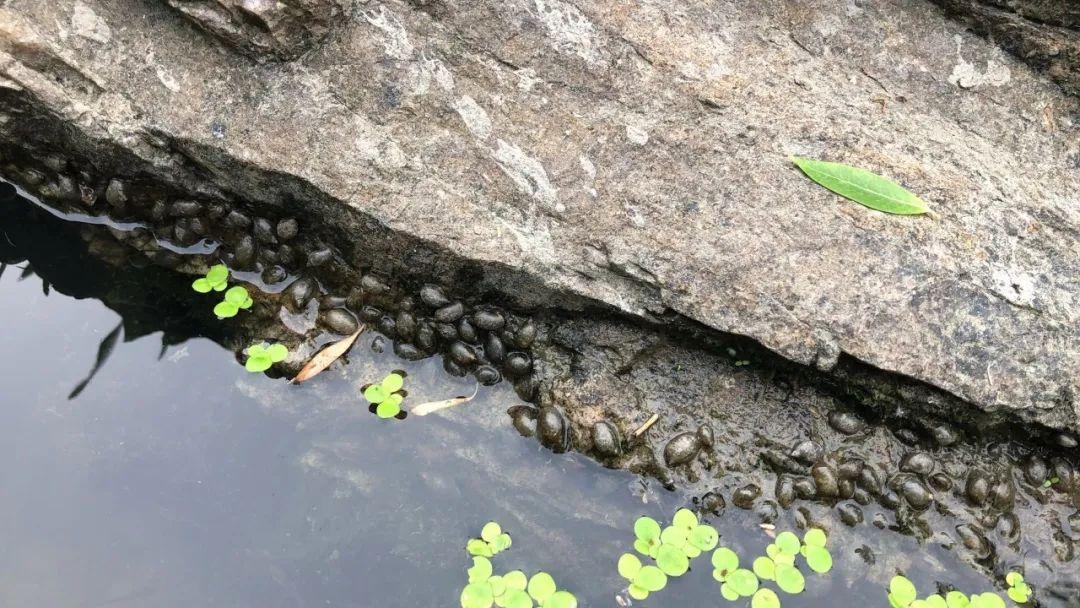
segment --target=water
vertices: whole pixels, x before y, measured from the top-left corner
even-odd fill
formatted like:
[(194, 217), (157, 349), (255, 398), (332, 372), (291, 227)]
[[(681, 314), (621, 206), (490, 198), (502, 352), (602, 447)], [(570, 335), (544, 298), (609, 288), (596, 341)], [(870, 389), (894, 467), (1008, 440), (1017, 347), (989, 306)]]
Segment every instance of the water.
[[(471, 392), (472, 383), (445, 375), (437, 358), (412, 364), (371, 349), (373, 334), (362, 335), (347, 363), (300, 387), (244, 370), (230, 349), (230, 322), (212, 320), (210, 301), (187, 288), (191, 278), (156, 269), (115, 269), (89, 255), (75, 225), (59, 221), (29, 203), (0, 191), (0, 336), (0, 488), (0, 606), (111, 607), (456, 606), (470, 563), (463, 544), (491, 519), (513, 534), (513, 548), (495, 558), (496, 570), (548, 571), (586, 607), (616, 606), (615, 594), (625, 587), (614, 567), (620, 553), (631, 550), (633, 520), (644, 513), (663, 521), (692, 498), (623, 471), (609, 470), (578, 454), (553, 454), (515, 432), (505, 410), (521, 401), (504, 385), (483, 390), (472, 403), (430, 417), (383, 422), (369, 413), (358, 388), (396, 368), (408, 370), (409, 404)], [(808, 574), (805, 594), (781, 597), (785, 607), (888, 606), (883, 587), (899, 568), (927, 594), (943, 581), (969, 592), (992, 590), (993, 582), (941, 547), (867, 524), (848, 528), (830, 522), (835, 568), (828, 576)], [(692, 571), (639, 605), (659, 607), (743, 606), (721, 599), (706, 556), (696, 559)], [(769, 541), (755, 514), (730, 507), (711, 522), (748, 563)], [(795, 528), (792, 512), (775, 522), (778, 530)]]

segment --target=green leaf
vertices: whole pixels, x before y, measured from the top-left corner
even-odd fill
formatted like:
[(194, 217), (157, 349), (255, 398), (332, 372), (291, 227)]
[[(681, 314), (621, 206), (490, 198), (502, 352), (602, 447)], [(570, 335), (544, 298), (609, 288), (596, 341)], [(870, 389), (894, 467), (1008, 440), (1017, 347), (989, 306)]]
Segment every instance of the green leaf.
[(494, 542), (502, 533), (501, 526), (495, 522), (489, 522), (483, 526), (481, 534), (482, 539), (487, 542)]
[(269, 358), (269, 354), (264, 344), (260, 343), (258, 344), (254, 344), (250, 346), (246, 349), (248, 355), (252, 357), (264, 357)]
[(524, 572), (518, 570), (514, 570), (503, 575), (503, 580), (508, 589), (514, 589), (523, 591), (526, 589), (528, 580)]
[(481, 582), (479, 583), (471, 583), (463, 589), (460, 599), (462, 608), (489, 608), (492, 606), (494, 599), (491, 587), (488, 583)]
[(230, 318), (236, 316), (238, 310), (238, 306), (226, 301), (218, 303), (214, 308), (213, 311), (216, 316), (220, 318)]
[(701, 551), (709, 551), (716, 547), (719, 537), (718, 533), (712, 526), (706, 525), (698, 525), (692, 529), (688, 539), (689, 543)]
[(752, 571), (745, 569), (738, 569), (731, 573), (724, 584), (730, 585), (733, 591), (744, 597), (752, 596), (759, 589), (759, 579)]
[(752, 570), (760, 579), (767, 580), (773, 580), (775, 577), (775, 564), (772, 559), (762, 556), (755, 559), (752, 565)]
[(471, 555), (486, 557), (493, 557), (493, 552), (486, 542), (476, 538), (468, 540), (466, 547), (467, 552)]
[(1022, 575), (1018, 572), (1009, 572), (1005, 578), (1006, 583), (1010, 586), (1015, 586), (1019, 583), (1023, 583), (1024, 579)]
[(684, 529), (688, 532), (698, 525), (698, 518), (692, 511), (683, 508), (676, 511), (672, 521), (673, 526)]
[(689, 560), (685, 554), (680, 548), (667, 544), (663, 544), (660, 548), (656, 560), (657, 565), (667, 576), (680, 576), (686, 573), (689, 567)]
[(476, 583), (485, 581), (492, 575), (492, 563), (485, 557), (476, 555), (473, 559), (473, 566), (467, 570), (470, 583)]
[(259, 373), (264, 372), (272, 366), (272, 360), (267, 356), (249, 356), (245, 364), (245, 368), (248, 372)]
[(827, 542), (827, 537), (825, 532), (818, 528), (811, 528), (804, 534), (804, 543), (809, 546), (825, 547)]
[(789, 531), (785, 531), (776, 536), (775, 544), (782, 553), (792, 555), (797, 555), (802, 545), (802, 544), (796, 535)]
[(773, 560), (777, 566), (792, 566), (795, 564), (796, 556), (791, 554), (784, 553), (777, 550), (776, 555), (772, 557)]
[(672, 545), (680, 548), (686, 544), (688, 536), (688, 530), (681, 527), (669, 526), (663, 530), (660, 539), (662, 543)]
[(275, 343), (265, 350), (272, 362), (280, 362), (286, 359), (288, 355), (288, 349), (283, 344)]
[(228, 268), (223, 263), (210, 267), (205, 277), (208, 283), (214, 286), (225, 283), (227, 281), (229, 274)]
[(199, 293), (207, 293), (212, 290), (212, 286), (206, 278), (201, 278), (194, 281), (192, 285), (193, 290)]
[(651, 541), (659, 538), (661, 534), (661, 529), (657, 521), (648, 517), (641, 517), (635, 521), (634, 528), (635, 535), (638, 540)]
[(370, 403), (380, 403), (384, 401), (389, 397), (389, 393), (386, 392), (380, 384), (372, 384), (365, 389), (364, 396)]
[(780, 608), (781, 604), (779, 599), (775, 592), (770, 589), (760, 589), (752, 596), (751, 608)]
[(506, 592), (503, 598), (503, 604), (505, 608), (533, 608), (533, 602), (531, 597), (523, 590), (511, 589)]
[(635, 584), (631, 584), (628, 588), (628, 592), (632, 598), (641, 601), (645, 600), (649, 596), (649, 591)]
[(901, 603), (891, 592), (886, 596), (889, 601), (890, 608), (909, 608), (910, 601), (905, 603)]
[(224, 297), (225, 301), (240, 307), (249, 299), (248, 291), (242, 286), (234, 286), (226, 291)]
[(714, 552), (711, 559), (711, 563), (714, 568), (719, 571), (725, 576), (738, 568), (739, 564), (739, 559), (737, 554), (729, 548), (721, 547)]
[(925, 601), (929, 608), (948, 608), (947, 602), (942, 595), (934, 594), (927, 597)]
[(575, 596), (566, 591), (557, 591), (543, 603), (543, 608), (577, 608), (577, 601)]
[(726, 583), (721, 584), (720, 590), (723, 597), (729, 601), (737, 601), (740, 597), (739, 593), (734, 590), (731, 585), (725, 582)]
[(625, 553), (618, 559), (618, 571), (621, 576), (628, 580), (633, 581), (635, 577), (642, 567), (641, 561), (634, 555), (629, 553)]
[(527, 590), (530, 596), (537, 602), (541, 604), (557, 591), (556, 585), (552, 577), (547, 572), (540, 572), (531, 577), (527, 586)]
[(241, 304), (240, 304), (239, 308), (244, 309), (250, 309), (253, 304), (253, 298), (249, 297)]
[(497, 598), (505, 593), (506, 589), (505, 583), (502, 577), (497, 575), (492, 575), (487, 582), (491, 587), (493, 595)]
[(947, 593), (946, 596), (946, 603), (948, 608), (969, 608), (970, 604), (969, 598), (963, 593), (954, 590)]
[(927, 203), (891, 180), (862, 169), (843, 164), (793, 157), (792, 161), (812, 180), (837, 194), (875, 210), (893, 214), (910, 215), (927, 213), (929, 209)]
[(681, 548), (688, 559), (693, 559), (700, 555), (702, 551), (693, 545), (688, 542)]
[(1015, 602), (1021, 604), (1026, 603), (1030, 597), (1030, 593), (1017, 587), (1011, 587), (1006, 592), (1009, 598)]
[(889, 586), (890, 594), (905, 606), (915, 600), (918, 594), (915, 586), (910, 580), (903, 576), (898, 575), (892, 578)]
[(638, 586), (650, 592), (658, 591), (664, 588), (667, 582), (667, 576), (659, 568), (649, 565), (641, 568), (634, 580), (633, 584)]
[(649, 541), (638, 539), (633, 542), (634, 549), (643, 555), (649, 556), (651, 548)]
[(497, 552), (501, 552), (511, 547), (512, 541), (510, 535), (506, 533), (502, 533), (494, 542), (494, 550)]
[(381, 383), (383, 389), (388, 393), (393, 393), (399, 390), (403, 387), (404, 381), (403, 377), (396, 373), (390, 373)]
[(787, 594), (798, 594), (805, 590), (805, 579), (801, 572), (796, 568), (789, 565), (778, 566), (775, 571), (775, 579), (778, 587)]
[(396, 417), (401, 411), (400, 405), (392, 401), (388, 400), (380, 403), (376, 406), (376, 415), (382, 419), (390, 419)]
[(833, 562), (831, 555), (828, 550), (820, 547), (812, 546), (807, 546), (805, 557), (808, 565), (811, 569), (820, 574), (828, 573), (831, 570)]
[(994, 593), (986, 592), (972, 598), (972, 608), (1006, 608), (1006, 605), (1004, 601), (1001, 597)]

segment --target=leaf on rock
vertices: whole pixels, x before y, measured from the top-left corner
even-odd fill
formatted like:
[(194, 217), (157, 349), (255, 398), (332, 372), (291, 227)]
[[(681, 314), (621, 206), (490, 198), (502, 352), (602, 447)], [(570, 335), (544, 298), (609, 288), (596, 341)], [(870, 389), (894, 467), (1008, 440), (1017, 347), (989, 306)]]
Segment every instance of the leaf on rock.
[(891, 180), (862, 169), (839, 163), (820, 161), (796, 157), (790, 159), (812, 180), (835, 193), (875, 210), (893, 214), (908, 215), (924, 214), (930, 211), (927, 203)]

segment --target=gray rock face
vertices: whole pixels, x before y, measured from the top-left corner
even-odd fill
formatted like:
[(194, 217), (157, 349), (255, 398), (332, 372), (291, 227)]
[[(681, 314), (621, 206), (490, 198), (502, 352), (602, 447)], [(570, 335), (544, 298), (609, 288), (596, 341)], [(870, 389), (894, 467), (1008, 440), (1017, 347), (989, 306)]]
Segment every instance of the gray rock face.
[[(328, 0), (236, 13), (259, 2), (170, 2), (245, 53), (301, 58), (289, 63), (256, 64), (188, 26), (170, 7), (136, 0), (9, 0), (0, 6), (0, 139), (37, 150), (64, 149), (106, 171), (138, 173), (198, 192), (214, 193), (271, 206), (299, 205), (358, 237), (352, 264), (377, 251), (408, 273), (430, 269), (432, 248), (489, 268), (491, 276), (515, 278), (493, 285), (529, 304), (530, 294), (556, 295), (575, 305), (595, 302), (653, 321), (683, 316), (714, 330), (749, 336), (791, 360), (831, 370), (842, 355), (934, 385), (987, 410), (1010, 409), (1024, 418), (1059, 428), (1080, 428), (1080, 237), (1080, 138), (1076, 102), (1050, 80), (921, 2), (874, 0), (856, 5), (820, 0), (746, 2), (605, 0), (574, 4), (561, 0), (369, 0), (351, 15)], [(786, 160), (791, 153), (848, 162), (895, 178), (930, 202), (939, 217), (890, 217), (839, 199), (807, 181)], [(408, 235), (429, 252), (380, 250), (379, 229)], [(337, 25), (323, 37), (326, 10)]]
[(335, 24), (350, 10), (352, 2), (345, 0), (291, 0), (287, 3), (276, 0), (167, 0), (169, 4), (200, 27), (241, 52), (258, 59), (292, 60), (314, 47), (328, 35)]

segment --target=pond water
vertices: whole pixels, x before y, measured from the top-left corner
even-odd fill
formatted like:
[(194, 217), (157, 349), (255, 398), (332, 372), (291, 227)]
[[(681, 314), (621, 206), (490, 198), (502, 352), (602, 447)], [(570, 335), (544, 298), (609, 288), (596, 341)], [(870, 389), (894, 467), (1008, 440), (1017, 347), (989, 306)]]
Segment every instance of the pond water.
[[(410, 363), (372, 348), (375, 333), (363, 334), (347, 360), (306, 385), (245, 372), (230, 349), (229, 322), (212, 320), (209, 301), (188, 289), (191, 279), (155, 268), (118, 270), (89, 256), (75, 224), (57, 219), (0, 184), (0, 330), (4, 338), (0, 356), (0, 543), (0, 606), (113, 607), (456, 606), (470, 560), (463, 547), (491, 519), (513, 535), (513, 547), (494, 559), (496, 570), (548, 571), (586, 607), (618, 606), (616, 596), (625, 586), (614, 568), (619, 554), (631, 550), (633, 520), (646, 514), (666, 522), (677, 507), (692, 506), (692, 498), (625, 471), (610, 470), (579, 454), (555, 454), (516, 433), (505, 410), (521, 402), (506, 384), (484, 389), (473, 402), (428, 417), (383, 421), (370, 414), (358, 388), (394, 369), (405, 369), (411, 403), (472, 392), (471, 381), (448, 376), (436, 358)], [(927, 593), (946, 581), (968, 592), (993, 590), (995, 584), (945, 548), (868, 524), (830, 529), (835, 566), (829, 575), (808, 575), (805, 594), (781, 597), (785, 607), (888, 606), (884, 588), (900, 568)], [(694, 561), (692, 571), (636, 607), (746, 606), (721, 599), (706, 555)], [(721, 533), (721, 542), (748, 558), (761, 554), (769, 539), (753, 512), (731, 508), (708, 519)], [(796, 528), (792, 512), (776, 521), (777, 530)]]

